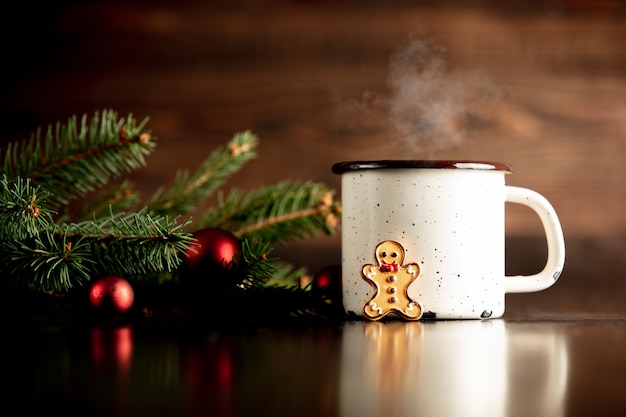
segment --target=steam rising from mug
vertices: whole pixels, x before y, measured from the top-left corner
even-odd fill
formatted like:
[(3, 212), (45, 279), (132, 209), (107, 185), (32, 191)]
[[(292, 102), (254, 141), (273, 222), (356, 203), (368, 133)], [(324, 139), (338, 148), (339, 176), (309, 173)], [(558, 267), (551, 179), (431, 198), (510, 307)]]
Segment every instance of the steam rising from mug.
[(487, 76), (477, 71), (467, 72), (447, 71), (443, 50), (432, 43), (418, 39), (411, 39), (406, 46), (398, 51), (392, 56), (389, 82), (391, 93), (388, 103), (389, 120), (396, 140), (408, 149), (413, 148), (417, 145), (421, 152), (428, 154), (462, 145), (467, 139), (467, 129), (488, 119), (495, 106), (502, 96), (501, 91)]
[(392, 55), (388, 80), (389, 96), (374, 98), (367, 92), (364, 97), (364, 101), (353, 107), (361, 112), (365, 111), (363, 121), (371, 125), (375, 115), (381, 116), (374, 109), (381, 111), (386, 118), (389, 129), (387, 135), (395, 150), (399, 148), (410, 157), (430, 158), (434, 153), (463, 145), (469, 139), (468, 130), (478, 127), (488, 121), (503, 96), (502, 90), (489, 79), (487, 75), (477, 70), (467, 71), (452, 71), (447, 68), (444, 49), (429, 41), (412, 36)]

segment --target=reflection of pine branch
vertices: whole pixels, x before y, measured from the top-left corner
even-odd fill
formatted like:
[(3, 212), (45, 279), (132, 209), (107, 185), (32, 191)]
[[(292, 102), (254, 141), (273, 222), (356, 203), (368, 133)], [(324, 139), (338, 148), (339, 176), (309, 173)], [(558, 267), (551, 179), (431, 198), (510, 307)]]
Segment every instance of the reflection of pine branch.
[(322, 184), (307, 182), (296, 182), (284, 181), (277, 184), (250, 191), (244, 193), (236, 189), (232, 190), (225, 198), (220, 198), (216, 206), (206, 211), (200, 221), (201, 225), (209, 226), (222, 224), (238, 236), (244, 238), (255, 238), (270, 241), (276, 243), (282, 243), (316, 235), (321, 231), (328, 234), (332, 234), (337, 224), (339, 211), (339, 205), (333, 201), (333, 191)]

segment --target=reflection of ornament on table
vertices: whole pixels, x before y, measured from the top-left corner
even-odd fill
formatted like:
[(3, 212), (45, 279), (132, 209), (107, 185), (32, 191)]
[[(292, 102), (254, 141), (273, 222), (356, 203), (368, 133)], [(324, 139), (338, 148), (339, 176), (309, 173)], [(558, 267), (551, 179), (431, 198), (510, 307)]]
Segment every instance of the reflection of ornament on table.
[(110, 367), (114, 367), (123, 372), (126, 376), (130, 370), (134, 342), (131, 328), (127, 326), (108, 329), (107, 328), (93, 327), (90, 331), (90, 341), (91, 359), (94, 366), (100, 371), (104, 371)]
[[(244, 372), (237, 360), (240, 355), (239, 347), (231, 338), (214, 335), (207, 344), (187, 344), (181, 352), (182, 368), (185, 384), (185, 393), (189, 404), (193, 404), (197, 415), (205, 415), (226, 416), (233, 415), (236, 405), (233, 401), (233, 385), (237, 382), (235, 378)], [(207, 390), (207, 386), (212, 388)]]

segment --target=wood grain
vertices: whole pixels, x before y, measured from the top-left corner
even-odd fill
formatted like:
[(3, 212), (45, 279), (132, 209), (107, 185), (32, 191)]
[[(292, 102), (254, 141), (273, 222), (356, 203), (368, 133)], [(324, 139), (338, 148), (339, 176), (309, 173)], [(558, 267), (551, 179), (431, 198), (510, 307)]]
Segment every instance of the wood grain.
[[(339, 178), (329, 171), (332, 164), (342, 160), (392, 158), (455, 158), (503, 161), (515, 167), (508, 183), (534, 189), (550, 199), (559, 214), (567, 239), (619, 237), (626, 235), (625, 199), (626, 170), (622, 163), (626, 137), (626, 27), (621, 2), (604, 2), (605, 8), (585, 8), (586, 2), (562, 3), (558, 9), (537, 1), (506, 8), (490, 2), (441, 2), (424, 8), (396, 2), (387, 7), (347, 2), (238, 2), (236, 7), (220, 2), (151, 3), (94, 1), (85, 3), (68, 2), (38, 20), (38, 41), (14, 40), (7, 52), (15, 56), (2, 100), (1, 135), (5, 141), (27, 137), (36, 127), (108, 107), (140, 118), (147, 117), (159, 144), (147, 167), (130, 175), (146, 197), (159, 186), (170, 182), (178, 168), (194, 169), (213, 148), (226, 142), (235, 132), (250, 129), (261, 137), (260, 156), (234, 176), (229, 186), (247, 189), (291, 178), (324, 182), (336, 188), (340, 199)], [(445, 51), (444, 86), (478, 70), (503, 94), (484, 120), (465, 120), (456, 127), (463, 138), (457, 145), (430, 152), (417, 144), (400, 147), (393, 142), (386, 113), (378, 105), (390, 98), (390, 66), (393, 54), (405, 47), (409, 37), (428, 40)], [(535, 236), (541, 233), (537, 219), (525, 210), (511, 206), (506, 225), (513, 236)], [(317, 248), (322, 263), (337, 258), (338, 240), (335, 236), (298, 244), (284, 252), (303, 246)]]

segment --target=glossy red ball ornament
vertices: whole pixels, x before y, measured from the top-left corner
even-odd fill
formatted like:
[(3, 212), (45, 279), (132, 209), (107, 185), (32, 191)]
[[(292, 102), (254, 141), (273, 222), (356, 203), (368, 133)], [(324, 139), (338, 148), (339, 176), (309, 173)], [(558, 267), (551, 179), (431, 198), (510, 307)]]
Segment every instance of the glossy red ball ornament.
[(92, 284), (89, 293), (89, 299), (92, 306), (99, 310), (110, 309), (115, 312), (123, 313), (127, 311), (132, 307), (134, 300), (134, 292), (132, 287), (126, 279), (120, 276), (110, 275), (98, 279)]
[(218, 265), (223, 267), (233, 261), (236, 254), (242, 250), (241, 242), (232, 232), (216, 227), (201, 229), (193, 233), (193, 237), (197, 240), (189, 246), (194, 249), (187, 250), (184, 262), (188, 270), (195, 271)]
[(311, 291), (317, 296), (323, 299), (334, 302), (341, 302), (342, 292), (342, 272), (341, 265), (329, 265), (319, 270), (313, 277)]

